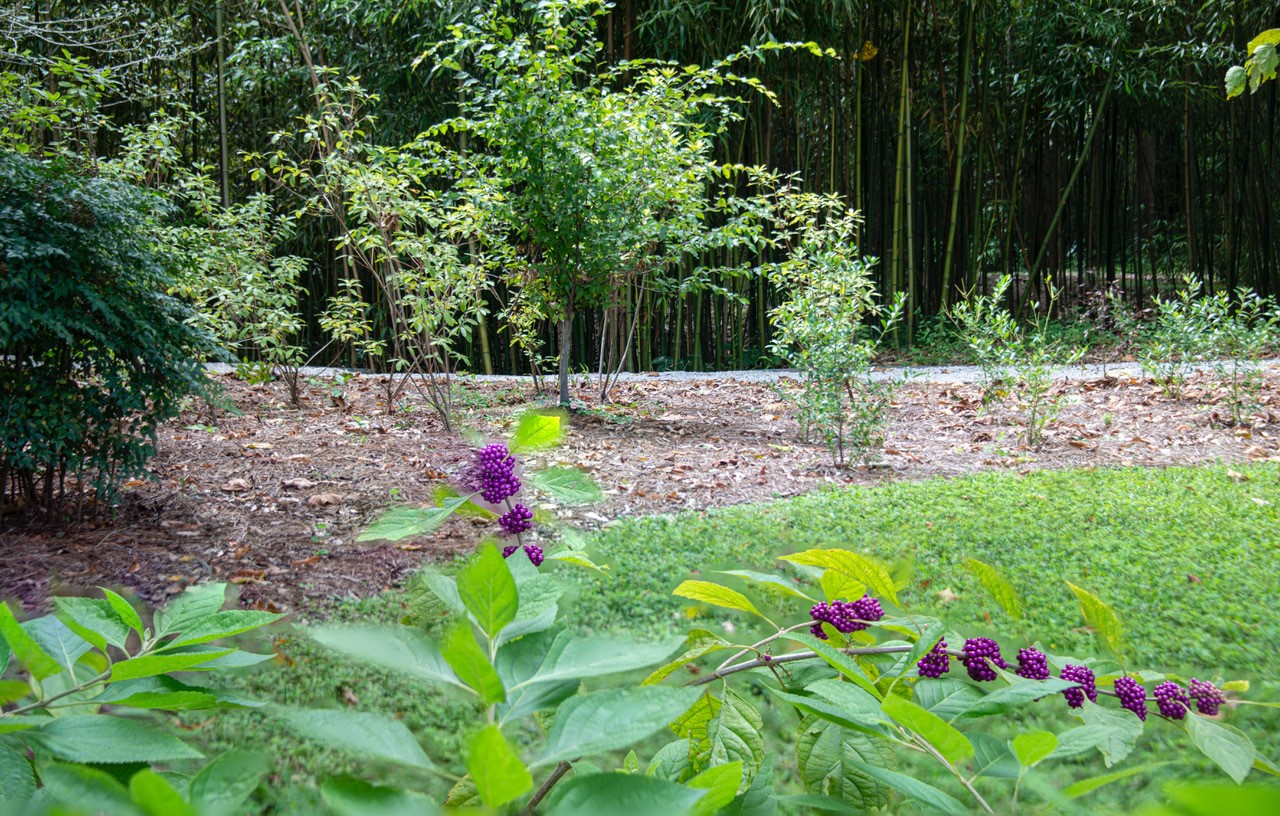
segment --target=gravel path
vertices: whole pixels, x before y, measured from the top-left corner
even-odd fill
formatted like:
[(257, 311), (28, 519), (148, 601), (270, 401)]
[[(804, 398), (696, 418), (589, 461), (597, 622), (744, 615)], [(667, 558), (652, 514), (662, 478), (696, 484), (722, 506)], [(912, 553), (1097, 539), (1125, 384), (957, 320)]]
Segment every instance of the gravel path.
[[(707, 381), (773, 382), (783, 378), (799, 379), (798, 371), (792, 369), (772, 369), (766, 370), (712, 371), (707, 372), (677, 371), (620, 374), (619, 382), (652, 381), (688, 382)], [(976, 365), (885, 367), (874, 370), (871, 377), (877, 380), (906, 380), (929, 383), (968, 383), (981, 381), (981, 371)], [(1142, 377), (1142, 367), (1138, 362), (1107, 364), (1088, 364), (1061, 368), (1056, 374), (1060, 380), (1090, 380), (1106, 376), (1129, 377)], [(527, 380), (527, 375), (461, 375), (457, 379), (461, 381), (492, 382)], [(308, 367), (301, 370), (305, 377), (330, 377), (344, 369), (328, 367)], [(233, 372), (233, 366), (220, 363), (209, 363), (206, 368), (211, 372), (223, 374)], [(1269, 359), (1261, 364), (1268, 369), (1280, 369), (1280, 359)], [(1204, 362), (1192, 367), (1198, 371), (1213, 369), (1217, 362)], [(576, 373), (573, 377), (575, 383), (581, 381), (583, 375)], [(356, 371), (359, 376), (381, 376)]]

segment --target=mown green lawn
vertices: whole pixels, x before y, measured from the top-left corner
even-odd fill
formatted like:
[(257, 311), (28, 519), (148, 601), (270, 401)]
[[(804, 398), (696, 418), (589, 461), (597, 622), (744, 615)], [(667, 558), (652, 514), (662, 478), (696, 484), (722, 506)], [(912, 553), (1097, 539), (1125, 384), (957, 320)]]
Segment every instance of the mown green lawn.
[[(610, 577), (568, 572), (570, 620), (585, 628), (648, 635), (730, 624), (741, 635), (755, 624), (729, 611), (700, 609), (669, 592), (692, 573), (735, 568), (774, 569), (777, 554), (814, 547), (851, 547), (868, 551), (913, 574), (900, 599), (911, 611), (944, 616), (956, 631), (999, 638), (1009, 657), (1018, 646), (1037, 641), (1054, 654), (1101, 655), (1106, 649), (1087, 630), (1065, 581), (1086, 587), (1113, 606), (1126, 629), (1125, 667), (1251, 681), (1250, 699), (1280, 700), (1280, 617), (1274, 604), (1280, 590), (1280, 467), (1265, 465), (1157, 470), (1102, 470), (980, 475), (965, 478), (832, 491), (773, 504), (623, 521), (595, 537), (596, 560), (610, 564)], [(430, 752), (445, 759), (457, 755), (457, 725), (472, 715), (466, 703), (330, 658), (300, 638), (284, 644), (295, 665), (255, 673), (244, 680), (245, 694), (297, 705), (330, 704), (351, 688), (363, 708), (394, 712), (420, 733)], [(1213, 772), (1180, 733), (1153, 717), (1143, 742), (1128, 764), (1168, 758), (1180, 763), (1094, 793), (1093, 806), (1125, 811), (1155, 791), (1158, 780)], [(266, 738), (257, 715), (240, 715), (206, 726), (215, 746), (262, 741), (282, 759), (281, 778), (306, 784), (322, 766), (347, 771), (357, 766), (345, 758), (277, 736)], [(1007, 618), (962, 565), (971, 556), (999, 568), (1022, 595), (1027, 617), (1018, 623)], [(1271, 756), (1280, 755), (1280, 719), (1271, 708), (1240, 707), (1227, 716)], [(403, 607), (403, 596), (392, 595), (339, 608), (339, 616), (396, 617)], [(1069, 722), (1060, 707), (1047, 705), (1023, 715), (1023, 724), (1060, 729)], [(1101, 762), (1091, 757), (1086, 765), (1068, 765), (1049, 773), (1061, 783), (1103, 771)], [(285, 808), (298, 804), (297, 791), (275, 802)], [(801, 621), (807, 612), (798, 601), (788, 620)]]

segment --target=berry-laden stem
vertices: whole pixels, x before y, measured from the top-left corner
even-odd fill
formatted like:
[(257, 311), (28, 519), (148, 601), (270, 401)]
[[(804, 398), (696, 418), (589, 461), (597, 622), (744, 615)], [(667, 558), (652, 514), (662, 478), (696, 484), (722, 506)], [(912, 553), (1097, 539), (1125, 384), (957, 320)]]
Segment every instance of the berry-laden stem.
[(723, 669), (747, 654), (754, 652), (758, 653), (762, 647), (790, 632), (809, 627), (812, 623), (807, 621), (780, 630), (776, 633), (765, 638), (750, 646), (745, 647), (727, 659), (716, 670)]
[[(689, 686), (699, 686), (727, 676), (759, 667), (812, 659), (820, 657), (815, 651), (798, 651), (776, 656), (771, 656), (767, 659), (759, 658), (720, 668), (709, 674), (690, 682)], [(844, 654), (853, 656), (866, 655), (900, 654), (910, 652), (914, 647), (910, 645), (896, 646), (854, 647), (837, 650)], [(947, 651), (954, 656), (961, 656), (961, 652)]]

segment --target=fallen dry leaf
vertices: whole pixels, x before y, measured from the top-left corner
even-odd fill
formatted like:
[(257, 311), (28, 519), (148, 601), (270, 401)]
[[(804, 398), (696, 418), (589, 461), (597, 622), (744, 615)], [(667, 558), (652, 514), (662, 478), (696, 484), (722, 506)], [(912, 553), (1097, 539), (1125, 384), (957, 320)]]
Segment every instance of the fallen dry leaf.
[(220, 489), (226, 492), (244, 492), (252, 489), (252, 485), (246, 480), (242, 478), (234, 478), (221, 485)]
[(294, 478), (290, 479), (282, 480), (282, 486), (287, 489), (296, 490), (306, 490), (315, 487), (317, 483), (305, 478)]
[(308, 505), (315, 506), (322, 506), (337, 505), (343, 503), (343, 496), (335, 493), (322, 493), (311, 496), (307, 501)]

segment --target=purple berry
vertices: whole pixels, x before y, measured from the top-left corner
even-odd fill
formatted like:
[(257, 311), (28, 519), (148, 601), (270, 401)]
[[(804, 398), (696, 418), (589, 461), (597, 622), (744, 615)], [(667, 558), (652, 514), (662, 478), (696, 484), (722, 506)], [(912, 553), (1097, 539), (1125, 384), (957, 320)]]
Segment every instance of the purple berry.
[(1188, 687), (1188, 694), (1190, 698), (1195, 699), (1197, 711), (1202, 714), (1210, 716), (1218, 714), (1220, 706), (1227, 700), (1223, 691), (1210, 682), (1192, 678)]
[(1019, 650), (1017, 657), (1018, 663), (1016, 674), (1026, 679), (1039, 680), (1048, 679), (1050, 674), (1045, 653), (1033, 648), (1024, 648)]
[[(864, 597), (850, 604), (852, 615), (860, 621), (873, 622), (881, 620), (885, 615), (879, 600), (868, 595), (864, 595)], [(859, 627), (865, 629), (865, 625)]]
[(519, 549), (519, 545), (510, 545), (503, 548), (502, 552), (503, 558), (508, 558), (512, 554), (518, 549)]
[(506, 513), (499, 517), (498, 523), (506, 535), (517, 535), (532, 528), (533, 512), (521, 504), (517, 503)]
[(1114, 688), (1123, 708), (1130, 710), (1141, 719), (1145, 721), (1147, 714), (1145, 688), (1131, 677), (1125, 676), (1119, 678), (1115, 681)]
[(821, 624), (826, 621), (839, 631), (843, 633), (865, 630), (871, 622), (877, 621), (883, 618), (884, 612), (878, 600), (867, 595), (860, 599), (853, 602), (838, 600), (817, 603), (811, 608), (810, 615), (815, 623), (809, 628), (813, 635), (822, 639), (828, 638)]
[(516, 462), (505, 445), (491, 444), (475, 450), (474, 459), (468, 481), (471, 488), (481, 493), (483, 499), (492, 504), (497, 504), (514, 495), (520, 490), (521, 484), (514, 474)]
[(1181, 720), (1185, 718), (1188, 711), (1187, 704), (1188, 698), (1179, 685), (1171, 681), (1166, 681), (1157, 685), (1153, 690), (1153, 696), (1158, 705), (1160, 714), (1165, 717), (1175, 720)]
[(950, 658), (946, 650), (948, 645), (945, 640), (941, 640), (916, 664), (920, 677), (939, 678), (943, 674), (949, 672), (949, 662)]
[(976, 681), (994, 681), (998, 676), (991, 664), (1003, 669), (1008, 666), (1001, 656), (998, 644), (994, 640), (987, 638), (971, 638), (966, 640), (963, 647), (964, 657), (961, 659), (967, 670), (970, 678)]
[(540, 566), (544, 560), (544, 555), (542, 550), (538, 545), (529, 544), (524, 546), (524, 550), (529, 559), (534, 566)]
[(1091, 702), (1096, 702), (1098, 694), (1096, 689), (1095, 676), (1091, 669), (1082, 665), (1068, 664), (1063, 667), (1060, 675), (1063, 680), (1080, 683), (1082, 687), (1066, 689), (1062, 692), (1070, 708), (1081, 708), (1086, 695)]

